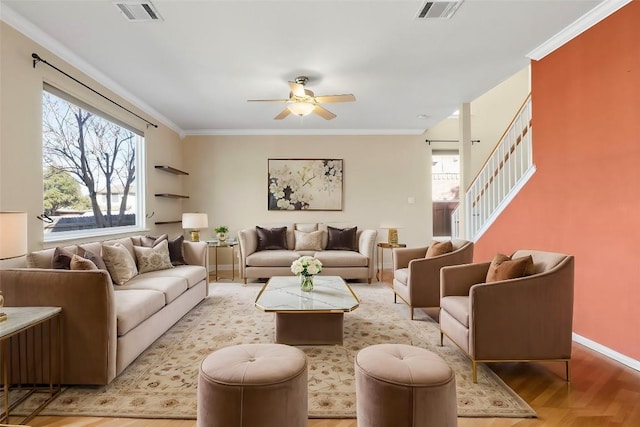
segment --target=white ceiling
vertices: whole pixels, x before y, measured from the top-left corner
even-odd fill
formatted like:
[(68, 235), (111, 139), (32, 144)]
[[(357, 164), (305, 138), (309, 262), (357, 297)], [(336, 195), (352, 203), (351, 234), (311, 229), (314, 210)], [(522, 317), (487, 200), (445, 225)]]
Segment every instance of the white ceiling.
[[(451, 114), (463, 102), (471, 101), (530, 63), (526, 55), (599, 4), (601, 0), (466, 0), (450, 20), (415, 20), (423, 0), (261, 1), (151, 0), (164, 21), (136, 23), (126, 21), (111, 0), (73, 1), (45, 0), (0, 0), (0, 14), (5, 20), (124, 97), (181, 134), (267, 134), (308, 133), (420, 134)], [(287, 82), (302, 74), (311, 78), (307, 85), (316, 95), (354, 93), (357, 102), (323, 105), (338, 116), (329, 122), (313, 114), (302, 119), (292, 115), (281, 121), (272, 120), (282, 109), (284, 104), (248, 103), (247, 99), (288, 98)]]

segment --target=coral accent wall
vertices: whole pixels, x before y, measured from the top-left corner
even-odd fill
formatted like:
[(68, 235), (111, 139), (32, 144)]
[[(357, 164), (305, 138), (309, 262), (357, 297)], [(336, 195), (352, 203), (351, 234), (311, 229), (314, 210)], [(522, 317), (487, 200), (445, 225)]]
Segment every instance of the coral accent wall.
[(490, 260), (496, 252), (510, 253), (518, 248), (538, 249), (573, 254), (576, 260), (574, 318), (574, 332), (636, 360), (640, 360), (640, 183), (640, 24), (640, 2), (632, 2), (541, 60), (532, 63), (533, 145), (536, 174), (477, 243), (474, 256), (477, 261)]

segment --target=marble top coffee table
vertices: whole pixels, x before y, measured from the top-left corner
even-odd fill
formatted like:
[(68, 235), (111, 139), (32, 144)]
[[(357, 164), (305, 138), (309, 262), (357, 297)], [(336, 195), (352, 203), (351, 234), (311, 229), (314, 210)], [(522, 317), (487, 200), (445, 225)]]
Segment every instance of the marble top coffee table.
[(300, 290), (300, 279), (295, 276), (273, 276), (264, 286), (258, 295), (255, 302), (256, 307), (266, 312), (275, 312), (275, 341), (279, 343), (295, 345), (342, 344), (343, 340), (343, 325), (344, 313), (352, 311), (359, 307), (360, 300), (340, 276), (314, 276), (314, 290), (310, 292), (304, 292)]

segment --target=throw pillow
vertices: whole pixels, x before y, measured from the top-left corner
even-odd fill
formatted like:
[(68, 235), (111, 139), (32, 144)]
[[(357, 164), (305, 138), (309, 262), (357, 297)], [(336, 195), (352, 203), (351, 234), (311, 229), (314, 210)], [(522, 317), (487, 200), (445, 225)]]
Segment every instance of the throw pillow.
[(146, 247), (154, 247), (164, 240), (168, 240), (168, 236), (167, 234), (163, 234), (157, 237), (149, 236), (143, 236), (140, 238), (141, 246)]
[(98, 269), (103, 270), (107, 270), (106, 264), (100, 255), (96, 254), (93, 252), (86, 249), (82, 246), (78, 246), (78, 255), (86, 259), (91, 261), (95, 264)]
[(103, 258), (113, 282), (117, 285), (123, 285), (132, 278), (136, 276), (138, 272), (135, 261), (124, 244), (117, 243), (112, 246), (108, 245), (103, 245), (102, 249), (103, 253)]
[(447, 241), (443, 242), (433, 241), (431, 245), (428, 247), (425, 258), (429, 258), (442, 255), (453, 251), (452, 241)]
[(531, 255), (514, 259), (508, 256), (498, 253), (494, 257), (487, 273), (486, 280), (487, 283), (497, 281), (513, 279), (523, 277), (527, 271), (531, 271), (533, 263)]
[(147, 272), (166, 269), (173, 268), (170, 258), (168, 246), (168, 241), (165, 239), (156, 246), (150, 247), (134, 246), (138, 267), (138, 273), (141, 274)]
[(327, 226), (328, 236), (327, 250), (341, 250), (358, 251), (358, 246), (356, 237), (357, 231), (357, 227), (347, 228), (343, 229)]
[(72, 258), (74, 254), (71, 252), (61, 247), (56, 247), (51, 261), (51, 268), (56, 269), (64, 269), (69, 270)]
[(88, 259), (86, 259), (78, 255), (73, 255), (70, 265), (70, 270), (99, 270), (95, 263)]
[(286, 226), (277, 228), (267, 229), (256, 225), (257, 236), (258, 238), (257, 251), (266, 250), (284, 250), (288, 249), (286, 232), (288, 231)]
[(322, 251), (322, 237), (323, 231), (320, 230), (311, 232), (306, 232), (295, 230), (295, 250)]
[(168, 240), (168, 247), (170, 259), (173, 266), (186, 265), (187, 263), (184, 257), (184, 252), (183, 247), (184, 237), (185, 236), (181, 235), (173, 240)]

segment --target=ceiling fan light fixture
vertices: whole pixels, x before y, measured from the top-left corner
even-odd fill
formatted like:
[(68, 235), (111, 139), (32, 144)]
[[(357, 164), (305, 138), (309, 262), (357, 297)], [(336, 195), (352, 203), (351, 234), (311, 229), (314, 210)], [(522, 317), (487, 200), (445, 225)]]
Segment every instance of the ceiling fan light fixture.
[(315, 106), (314, 104), (305, 102), (293, 102), (295, 103), (290, 103), (287, 107), (292, 113), (297, 115), (301, 117), (310, 114), (314, 110)]

